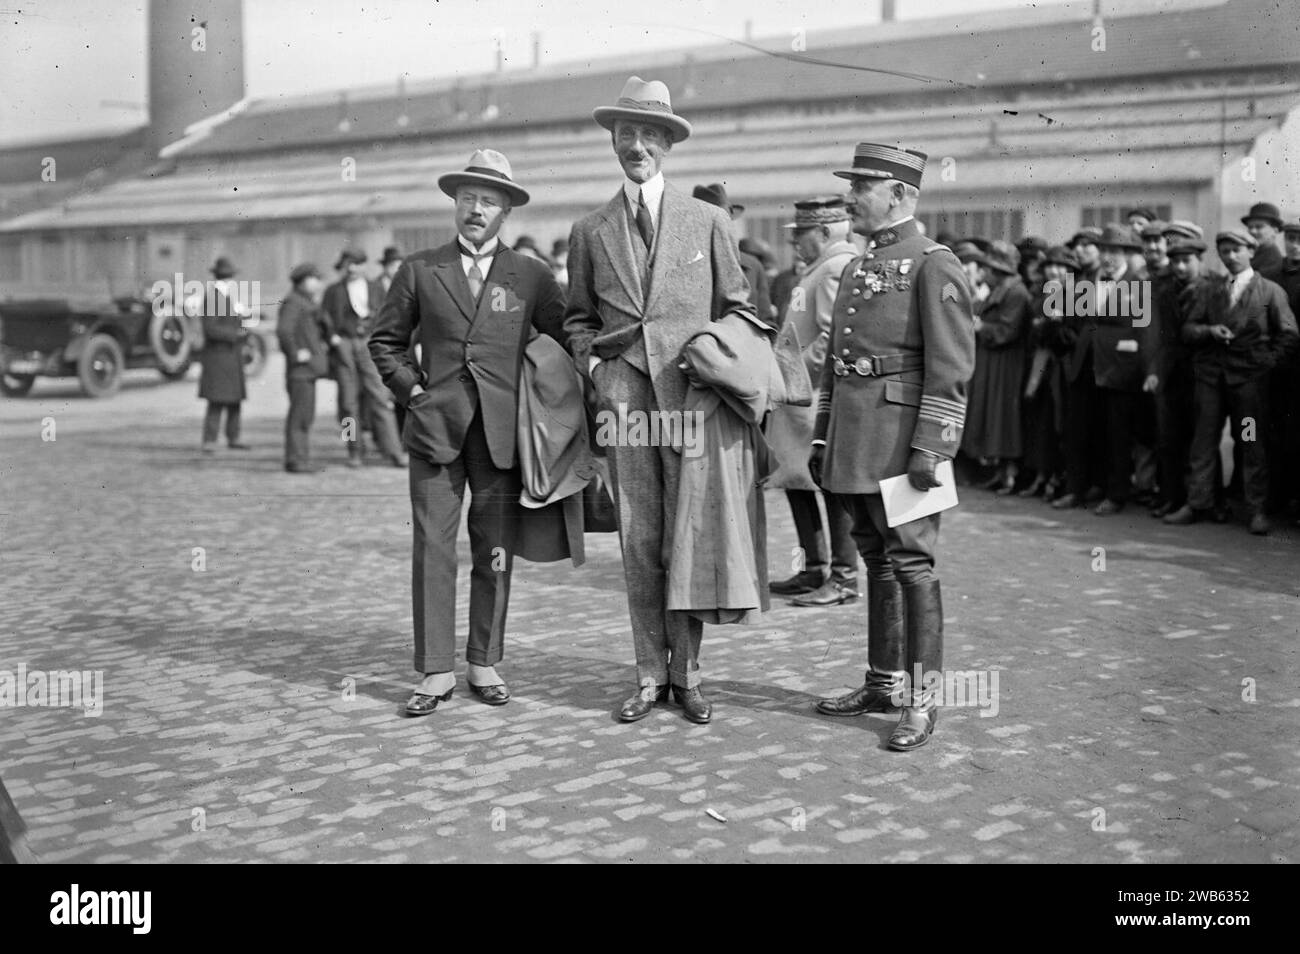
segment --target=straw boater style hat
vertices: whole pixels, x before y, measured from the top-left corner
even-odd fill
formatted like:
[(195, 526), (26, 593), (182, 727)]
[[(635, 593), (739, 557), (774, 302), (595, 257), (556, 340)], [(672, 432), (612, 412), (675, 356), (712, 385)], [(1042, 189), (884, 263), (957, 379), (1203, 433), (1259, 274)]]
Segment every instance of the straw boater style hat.
[(855, 149), (852, 169), (834, 171), (833, 175), (850, 180), (861, 177), (897, 180), (919, 188), (928, 154), (914, 150), (897, 148), (893, 146), (871, 143), (858, 143)]
[(464, 184), (488, 185), (501, 190), (510, 196), (513, 206), (523, 206), (529, 202), (530, 194), (513, 181), (510, 163), (502, 153), (491, 149), (479, 149), (472, 155), (464, 171), (447, 173), (439, 177), (438, 184), (444, 193), (455, 199), (457, 187)]
[(801, 200), (794, 202), (795, 212), (795, 221), (785, 224), (782, 228), (798, 230), (818, 227), (850, 220), (845, 199), (842, 195), (824, 195)]
[(690, 123), (673, 113), (667, 85), (660, 81), (645, 81), (635, 75), (627, 79), (616, 105), (597, 107), (593, 112), (593, 117), (598, 124), (613, 131), (617, 119), (656, 123), (668, 128), (670, 140), (674, 143), (687, 139), (693, 130)]

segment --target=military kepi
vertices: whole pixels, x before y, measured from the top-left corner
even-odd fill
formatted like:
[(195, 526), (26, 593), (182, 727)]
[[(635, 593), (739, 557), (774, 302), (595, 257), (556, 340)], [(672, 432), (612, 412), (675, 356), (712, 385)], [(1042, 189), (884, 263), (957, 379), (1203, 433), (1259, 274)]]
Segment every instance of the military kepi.
[(853, 168), (835, 171), (834, 175), (847, 179), (863, 177), (886, 179), (894, 179), (919, 188), (928, 155), (919, 151), (872, 143), (858, 143), (855, 149)]
[(784, 229), (805, 229), (847, 221), (850, 218), (843, 195), (826, 195), (795, 201), (795, 221), (783, 225)]

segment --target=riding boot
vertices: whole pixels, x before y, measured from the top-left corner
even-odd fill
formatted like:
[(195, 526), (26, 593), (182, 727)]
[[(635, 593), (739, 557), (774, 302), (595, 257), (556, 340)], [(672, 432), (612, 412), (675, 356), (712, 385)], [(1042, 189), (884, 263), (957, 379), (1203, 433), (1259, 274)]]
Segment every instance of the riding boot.
[(942, 690), (943, 622), (939, 579), (902, 586), (906, 610), (907, 674), (912, 683), (900, 720), (889, 740), (889, 747), (897, 751), (908, 751), (926, 744), (935, 727), (939, 694)]
[(825, 714), (845, 716), (874, 712), (896, 712), (902, 700), (906, 640), (902, 586), (894, 579), (884, 581), (867, 578), (868, 608), (868, 666), (862, 686), (845, 695), (819, 701), (816, 709)]

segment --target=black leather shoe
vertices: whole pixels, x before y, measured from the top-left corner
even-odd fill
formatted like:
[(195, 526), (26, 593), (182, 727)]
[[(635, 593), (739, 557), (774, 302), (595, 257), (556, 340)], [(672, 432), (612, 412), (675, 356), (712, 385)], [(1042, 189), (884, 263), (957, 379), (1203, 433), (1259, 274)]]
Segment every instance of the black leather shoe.
[(1100, 487), (1094, 486), (1089, 488), (1084, 497), (1084, 504), (1093, 504), (1101, 502), (1105, 497), (1105, 493)]
[(900, 719), (888, 742), (888, 748), (897, 751), (908, 751), (925, 745), (933, 732), (937, 716), (937, 708), (932, 704), (928, 707), (910, 706), (903, 709)]
[(791, 603), (797, 606), (829, 606), (855, 602), (861, 597), (853, 584), (833, 580), (829, 580), (816, 590), (792, 598)]
[(1165, 515), (1161, 520), (1168, 525), (1189, 525), (1200, 521), (1204, 516), (1203, 512), (1195, 509), (1188, 503)]
[(656, 703), (664, 702), (668, 699), (669, 689), (668, 685), (643, 687), (634, 695), (624, 702), (619, 712), (619, 720), (625, 722), (635, 722), (648, 716)]
[(503, 684), (497, 684), (486, 686), (479, 686), (469, 683), (470, 692), (477, 696), (489, 705), (496, 706), (505, 705), (510, 699), (510, 694), (507, 687)]
[(683, 708), (685, 717), (694, 723), (701, 724), (706, 724), (710, 722), (712, 714), (711, 704), (707, 701), (698, 687), (687, 689), (673, 685), (672, 690), (674, 700)]
[(816, 705), (816, 711), (825, 715), (844, 717), (856, 716), (871, 712), (884, 713), (896, 713), (900, 710), (896, 700), (902, 698), (898, 693), (900, 686), (885, 677), (877, 677), (870, 673), (867, 683), (848, 693), (839, 697), (820, 699)]
[(1058, 510), (1071, 509), (1080, 506), (1082, 502), (1076, 493), (1067, 493), (1051, 501), (1051, 507)]
[(310, 464), (303, 465), (285, 465), (285, 471), (292, 474), (315, 474), (321, 472), (326, 469), (322, 465)]
[(1150, 513), (1151, 518), (1156, 519), (1160, 519), (1179, 508), (1174, 504), (1168, 501), (1161, 501), (1151, 508)]
[(1099, 516), (1108, 516), (1120, 513), (1124, 509), (1125, 503), (1107, 498), (1095, 507), (1093, 513)]
[(243, 451), (252, 450), (251, 446), (246, 443), (235, 441), (228, 444), (229, 449), (234, 450)]
[(1263, 513), (1255, 513), (1252, 517), (1249, 524), (1249, 533), (1256, 535), (1268, 535), (1271, 531), (1271, 523), (1268, 517)]
[(776, 595), (798, 595), (812, 592), (822, 585), (824, 578), (821, 571), (804, 571), (786, 579), (769, 583), (769, 592)]
[(406, 714), (411, 717), (428, 715), (436, 710), (440, 702), (448, 701), (452, 697), (454, 690), (454, 686), (442, 695), (432, 695), (415, 692), (408, 701), (405, 708)]

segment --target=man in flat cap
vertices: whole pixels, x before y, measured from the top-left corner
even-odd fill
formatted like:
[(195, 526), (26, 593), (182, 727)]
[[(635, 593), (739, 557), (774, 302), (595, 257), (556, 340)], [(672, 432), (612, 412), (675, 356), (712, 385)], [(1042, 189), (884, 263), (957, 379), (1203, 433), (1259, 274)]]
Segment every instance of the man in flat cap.
[[(1272, 370), (1269, 375), (1269, 398), (1272, 438), (1267, 449), (1269, 453), (1271, 496), (1275, 509), (1288, 509), (1294, 515), (1300, 514), (1296, 508), (1300, 503), (1300, 355), (1293, 355), (1290, 359)], [(1285, 256), (1280, 266), (1262, 275), (1283, 288), (1290, 306), (1300, 321), (1300, 220), (1293, 220), (1282, 225)]]
[(310, 460), (310, 433), (315, 414), (316, 380), (328, 374), (328, 348), (324, 339), (325, 319), (318, 303), (322, 285), (320, 273), (314, 264), (304, 263), (294, 267), (290, 273), (292, 288), (280, 307), (276, 330), (277, 338), (286, 359), (286, 384), (290, 402), (285, 431), (285, 471), (296, 474), (312, 474), (323, 469)]
[(367, 259), (365, 252), (355, 249), (344, 249), (334, 267), (342, 273), (340, 280), (325, 290), (323, 301), (338, 388), (339, 415), (348, 452), (348, 466), (362, 466), (363, 450), (361, 431), (369, 429), (382, 455), (394, 466), (403, 467), (408, 463), (396, 428), (391, 396), (383, 386), (367, 348), (370, 330), (384, 300), (384, 292), (381, 283), (367, 279), (362, 268)]
[[(665, 182), (662, 166), (672, 148), (691, 134), (691, 124), (673, 112), (666, 84), (630, 77), (616, 104), (595, 109), (592, 117), (608, 131), (625, 179), (609, 203), (575, 223), (569, 243), (569, 299), (564, 328), (579, 371), (592, 382), (599, 405), (641, 414), (674, 413), (685, 407), (688, 379), (679, 365), (684, 344), (714, 321), (733, 314), (748, 322), (756, 335), (771, 335), (775, 329), (757, 318), (739, 261), (728, 212), (694, 199)], [(671, 691), (690, 721), (707, 723), (713, 709), (701, 691), (698, 659), (704, 623), (686, 611), (667, 609), (667, 580), (682, 463), (679, 446), (616, 446), (606, 447), (617, 508), (639, 688), (619, 709), (621, 721), (644, 719)]]
[(1249, 263), (1257, 244), (1252, 234), (1235, 228), (1216, 235), (1217, 252), (1229, 275), (1203, 284), (1181, 333), (1193, 350), (1196, 416), (1187, 504), (1164, 519), (1174, 525), (1191, 524), (1210, 512), (1214, 502), (1215, 463), (1225, 414), (1231, 418), (1233, 441), (1242, 445), (1243, 489), (1251, 515), (1249, 527), (1252, 534), (1265, 535), (1272, 529), (1267, 515), (1268, 475), (1264, 438), (1269, 423), (1265, 390), (1267, 371), (1287, 360), (1300, 346), (1296, 321), (1282, 288), (1255, 272)]
[(921, 152), (862, 142), (856, 148), (852, 168), (833, 173), (853, 183), (849, 197), (854, 231), (868, 239), (868, 251), (845, 267), (836, 298), (809, 465), (815, 482), (845, 503), (853, 519), (853, 534), (867, 567), (868, 665), (863, 685), (845, 695), (817, 703), (820, 713), (848, 717), (868, 712), (901, 713), (888, 747), (903, 752), (926, 744), (935, 726), (937, 702), (933, 680), (943, 667), (943, 615), (939, 580), (934, 570), (940, 514), (888, 527), (879, 481), (905, 473), (912, 488), (927, 492), (938, 486), (936, 465), (957, 455), (966, 413), (966, 387), (973, 373), (975, 342), (971, 293), (960, 263), (951, 250), (922, 236), (914, 217), (926, 156)]
[(1152, 518), (1161, 518), (1181, 508), (1186, 502), (1186, 482), (1194, 417), (1191, 354), (1182, 338), (1182, 329), (1201, 278), (1201, 255), (1206, 249), (1199, 226), (1189, 222), (1172, 222), (1162, 227), (1168, 266), (1168, 278), (1155, 284), (1152, 295), (1153, 319), (1149, 332), (1152, 354), (1146, 389), (1154, 394), (1157, 424), (1157, 450), (1160, 498), (1151, 509)]
[[(767, 480), (765, 486), (785, 489), (795, 526), (802, 558), (793, 576), (770, 583), (771, 593), (791, 597), (797, 606), (821, 606), (855, 602), (858, 598), (857, 577), (858, 557), (848, 510), (830, 493), (823, 493), (827, 520), (824, 526), (818, 502), (818, 488), (808, 471), (808, 457), (816, 416), (816, 407), (779, 406), (773, 409), (767, 425), (767, 437), (779, 467)], [(787, 225), (797, 257), (807, 266), (792, 294), (780, 327), (794, 329), (811, 381), (819, 382), (830, 339), (832, 310), (845, 266), (860, 253), (850, 239), (850, 216), (843, 195), (824, 195), (795, 202), (795, 221)]]
[[(472, 562), (467, 656), (469, 689), (489, 705), (505, 705), (511, 696), (495, 665), (501, 661), (515, 547), (519, 529), (521, 482), (517, 442), (520, 379), (524, 350), (532, 331), (557, 337), (564, 307), (562, 294), (548, 265), (505, 247), (498, 233), (514, 207), (528, 203), (530, 194), (514, 182), (507, 157), (493, 149), (475, 151), (464, 171), (441, 175), (438, 186), (455, 201), (456, 240), (437, 248), (417, 252), (404, 259), (382, 307), (368, 346), (383, 381), (407, 411), (403, 439), (409, 453), (413, 533), (412, 597), (414, 624), (414, 668), (423, 677), (406, 706), (408, 716), (432, 714), (455, 688), (456, 540), (467, 482), (471, 492), (468, 521)], [(411, 346), (413, 334), (421, 346), (417, 364)]]

